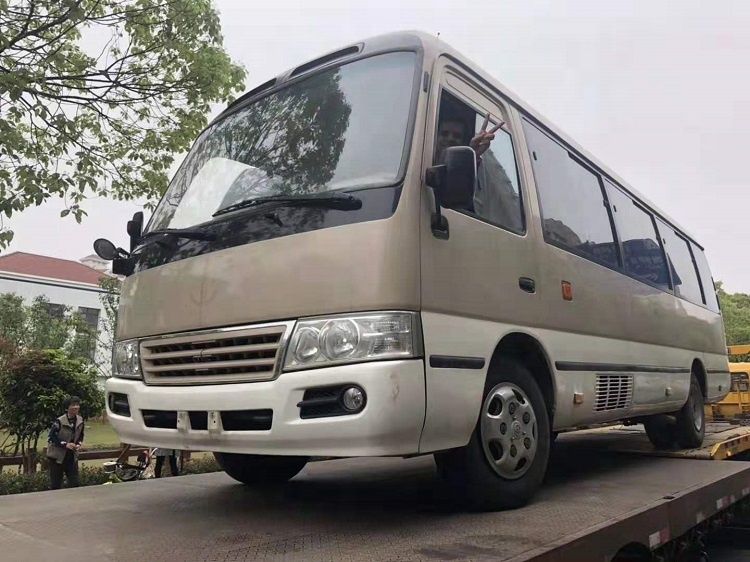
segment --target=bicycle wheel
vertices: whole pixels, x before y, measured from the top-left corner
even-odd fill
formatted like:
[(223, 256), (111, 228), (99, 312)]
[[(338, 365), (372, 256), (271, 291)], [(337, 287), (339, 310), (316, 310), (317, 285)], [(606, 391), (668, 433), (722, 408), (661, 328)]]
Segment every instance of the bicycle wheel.
[(120, 480), (124, 482), (133, 481), (138, 479), (142, 471), (140, 467), (129, 465), (122, 463), (118, 463), (115, 467), (115, 476)]

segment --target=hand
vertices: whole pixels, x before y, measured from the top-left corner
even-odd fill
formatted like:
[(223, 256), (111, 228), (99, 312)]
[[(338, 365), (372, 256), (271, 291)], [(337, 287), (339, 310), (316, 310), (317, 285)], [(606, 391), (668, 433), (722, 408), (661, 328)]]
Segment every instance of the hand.
[(77, 452), (78, 451), (81, 451), (83, 448), (84, 447), (80, 444), (76, 444), (75, 448)]
[(498, 125), (487, 131), (490, 115), (488, 113), (479, 132), (471, 140), (469, 146), (473, 149), (479, 158), (489, 147), (491, 142), (495, 137), (494, 133), (501, 129), (505, 123), (501, 121)]
[(65, 446), (67, 450), (74, 450), (76, 449), (76, 445), (73, 443), (68, 442)]

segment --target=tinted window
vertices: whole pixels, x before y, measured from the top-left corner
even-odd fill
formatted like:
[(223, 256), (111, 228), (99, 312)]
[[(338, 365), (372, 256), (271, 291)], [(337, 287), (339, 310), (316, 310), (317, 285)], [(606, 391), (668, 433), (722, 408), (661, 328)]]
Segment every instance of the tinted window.
[(524, 128), (533, 164), (535, 181), (539, 193), (545, 239), (612, 266), (618, 266), (617, 252), (608, 213), (604, 204), (603, 193), (597, 176), (571, 157), (567, 150), (525, 120)]
[[(480, 218), (518, 232), (523, 231), (523, 220), (519, 184), (513, 145), (510, 134), (503, 129), (498, 129), (494, 134), (494, 139), (478, 161), (477, 180), (474, 199), (474, 211)], [(485, 120), (483, 116), (477, 114), (475, 120), (475, 134), (480, 132)], [(498, 123), (490, 121), (486, 130), (492, 130)]]
[[(480, 219), (516, 232), (523, 232), (524, 226), (523, 215), (518, 176), (512, 140), (510, 134), (503, 129), (498, 129), (488, 147), (478, 159), (477, 180), (474, 197), (471, 205), (464, 210)], [(444, 150), (451, 146), (468, 146), (473, 138), (483, 127), (486, 115), (479, 113), (449, 93), (444, 91), (441, 96), (440, 114), (438, 120), (435, 159), (436, 163), (442, 161)], [(492, 130), (498, 125), (500, 119), (492, 117), (485, 130)]]
[(705, 298), (706, 305), (714, 312), (719, 312), (719, 308), (711, 273), (707, 260), (703, 251), (694, 244), (691, 243), (691, 246), (698, 270)]
[(632, 199), (610, 183), (605, 180), (606, 187), (623, 253), (624, 268), (629, 273), (669, 291), (669, 281), (668, 272), (661, 247), (659, 243), (651, 214), (635, 204)]
[(676, 295), (698, 304), (703, 304), (702, 294), (697, 276), (696, 268), (687, 241), (676, 234), (674, 230), (659, 219), (657, 219), (658, 227), (672, 271), (672, 279)]

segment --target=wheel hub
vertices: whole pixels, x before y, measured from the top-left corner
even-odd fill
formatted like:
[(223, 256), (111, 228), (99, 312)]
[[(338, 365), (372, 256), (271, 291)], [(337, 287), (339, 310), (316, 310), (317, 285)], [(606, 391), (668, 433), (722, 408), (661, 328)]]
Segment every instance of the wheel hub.
[(524, 475), (532, 465), (538, 443), (537, 422), (535, 413), (527, 394), (519, 387), (513, 383), (505, 382), (497, 385), (489, 392), (483, 404), (480, 433), (486, 458), (493, 470), (500, 476), (507, 479), (517, 479)]

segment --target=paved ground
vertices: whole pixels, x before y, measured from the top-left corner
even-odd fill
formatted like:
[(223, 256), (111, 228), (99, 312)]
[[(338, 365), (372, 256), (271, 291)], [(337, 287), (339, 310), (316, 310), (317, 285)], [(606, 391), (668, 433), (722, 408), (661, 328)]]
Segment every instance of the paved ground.
[(220, 473), (2, 497), (0, 501), (0, 561), (145, 560), (470, 560), (508, 559), (662, 499), (661, 497), (715, 477), (718, 464), (729, 475), (750, 465), (741, 463), (594, 454), (564, 441), (556, 447), (548, 482), (534, 503), (521, 510), (486, 514), (452, 512), (443, 494), (430, 456), (412, 459), (352, 459), (312, 463), (288, 485), (278, 490), (252, 491)]

